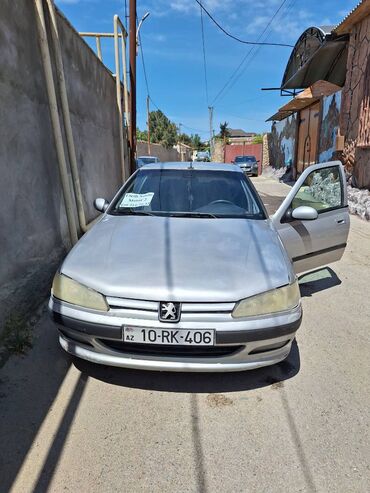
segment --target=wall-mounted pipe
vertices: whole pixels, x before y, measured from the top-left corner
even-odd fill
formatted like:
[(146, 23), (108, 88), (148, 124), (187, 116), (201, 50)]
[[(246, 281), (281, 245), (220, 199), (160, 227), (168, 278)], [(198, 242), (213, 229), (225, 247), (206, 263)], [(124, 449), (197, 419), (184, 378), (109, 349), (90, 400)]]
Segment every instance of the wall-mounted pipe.
[(74, 213), (72, 194), (69, 181), (66, 160), (64, 150), (61, 127), (58, 110), (55, 88), (53, 77), (52, 68), (48, 43), (43, 4), (42, 0), (35, 0), (36, 19), (41, 55), (45, 75), (46, 85), (49, 103), (49, 108), (54, 137), (57, 155), (60, 176), (62, 187), (71, 242), (73, 246), (78, 240), (77, 230)]
[(96, 36), (96, 44), (98, 59), (99, 57), (100, 61), (104, 61), (102, 59), (102, 53), (101, 42), (101, 38), (98, 36)]
[(78, 215), (80, 227), (82, 232), (86, 232), (88, 228), (86, 221), (78, 167), (73, 136), (70, 114), (67, 92), (64, 71), (62, 55), (55, 8), (53, 0), (46, 0), (49, 11), (51, 23), (51, 31), (56, 64), (56, 69), (63, 116), (66, 139), (69, 159), (72, 175)]

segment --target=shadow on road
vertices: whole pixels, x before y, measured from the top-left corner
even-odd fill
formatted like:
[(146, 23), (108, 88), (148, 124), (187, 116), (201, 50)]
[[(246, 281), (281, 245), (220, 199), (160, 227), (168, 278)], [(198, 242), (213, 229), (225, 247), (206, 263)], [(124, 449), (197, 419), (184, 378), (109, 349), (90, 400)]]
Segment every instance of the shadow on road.
[[(54, 403), (70, 367), (70, 358), (60, 349), (54, 328), (50, 329), (50, 324), (48, 316), (44, 316), (34, 342), (34, 347), (25, 357), (13, 356), (2, 369), (0, 375), (0, 492), (6, 492), (10, 490), (25, 463), (30, 452), (40, 439), (38, 435)], [(75, 412), (79, 404), (80, 394), (71, 396), (72, 404), (67, 407), (67, 411), (51, 445), (44, 464), (41, 468), (39, 482), (37, 491), (45, 491), (58, 461)], [(45, 490), (41, 486), (41, 481), (45, 482)]]
[(335, 272), (329, 267), (324, 267), (299, 276), (299, 283), (301, 295), (303, 297), (309, 297), (313, 294), (333, 287), (341, 284), (341, 280), (340, 280)]
[(272, 385), (291, 378), (299, 372), (300, 366), (299, 348), (294, 340), (291, 352), (287, 359), (276, 365), (255, 370), (241, 372), (219, 373), (191, 373), (169, 372), (156, 372), (141, 370), (131, 370), (95, 364), (74, 358), (73, 363), (80, 371), (90, 377), (110, 384), (124, 387), (167, 392), (198, 393), (212, 393), (245, 391)]

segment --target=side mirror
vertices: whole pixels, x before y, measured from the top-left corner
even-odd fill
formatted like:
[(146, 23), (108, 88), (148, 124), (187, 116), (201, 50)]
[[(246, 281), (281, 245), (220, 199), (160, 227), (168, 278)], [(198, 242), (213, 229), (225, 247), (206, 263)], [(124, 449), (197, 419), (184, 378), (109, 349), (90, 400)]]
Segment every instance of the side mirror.
[(299, 220), (314, 220), (318, 218), (318, 211), (312, 207), (308, 206), (299, 206), (292, 211), (291, 216), (293, 218)]
[(98, 198), (94, 200), (94, 206), (97, 211), (102, 212), (104, 213), (107, 209), (109, 205), (109, 203), (106, 199), (102, 198)]

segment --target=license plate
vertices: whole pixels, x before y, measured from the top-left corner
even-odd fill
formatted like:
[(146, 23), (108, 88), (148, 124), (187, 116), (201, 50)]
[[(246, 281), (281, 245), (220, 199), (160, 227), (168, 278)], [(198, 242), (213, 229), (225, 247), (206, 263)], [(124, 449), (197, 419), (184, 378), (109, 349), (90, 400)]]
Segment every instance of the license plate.
[(124, 342), (131, 343), (156, 344), (169, 345), (184, 345), (207, 346), (214, 345), (214, 329), (193, 329), (189, 330), (168, 328), (169, 329), (155, 328), (149, 328), (126, 326), (123, 329), (123, 338)]

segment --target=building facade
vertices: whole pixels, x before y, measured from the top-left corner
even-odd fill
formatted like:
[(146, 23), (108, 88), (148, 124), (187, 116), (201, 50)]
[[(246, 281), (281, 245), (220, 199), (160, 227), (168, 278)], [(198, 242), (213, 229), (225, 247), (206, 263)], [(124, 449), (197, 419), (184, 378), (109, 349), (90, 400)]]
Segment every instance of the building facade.
[(253, 143), (253, 141), (257, 134), (253, 132), (245, 132), (244, 130), (240, 129), (228, 129), (228, 143), (231, 145), (249, 145)]
[(335, 32), (339, 35), (349, 34), (349, 42), (347, 64), (347, 76), (342, 92), (342, 101), (340, 119), (340, 129), (345, 141), (343, 156), (343, 160), (347, 169), (352, 172), (354, 185), (360, 188), (366, 188), (370, 190), (370, 0), (362, 1), (336, 28)]
[(305, 30), (296, 43), (286, 67), (281, 86), (281, 95), (292, 95), (292, 99), (268, 119), (272, 122), (272, 134), (269, 147), (270, 155), (270, 164), (275, 167), (291, 166), (293, 178), (297, 177), (309, 164), (341, 158), (348, 172), (352, 174), (352, 182), (357, 188), (370, 188), (370, 0), (363, 0), (357, 6), (338, 26), (312, 27)]

